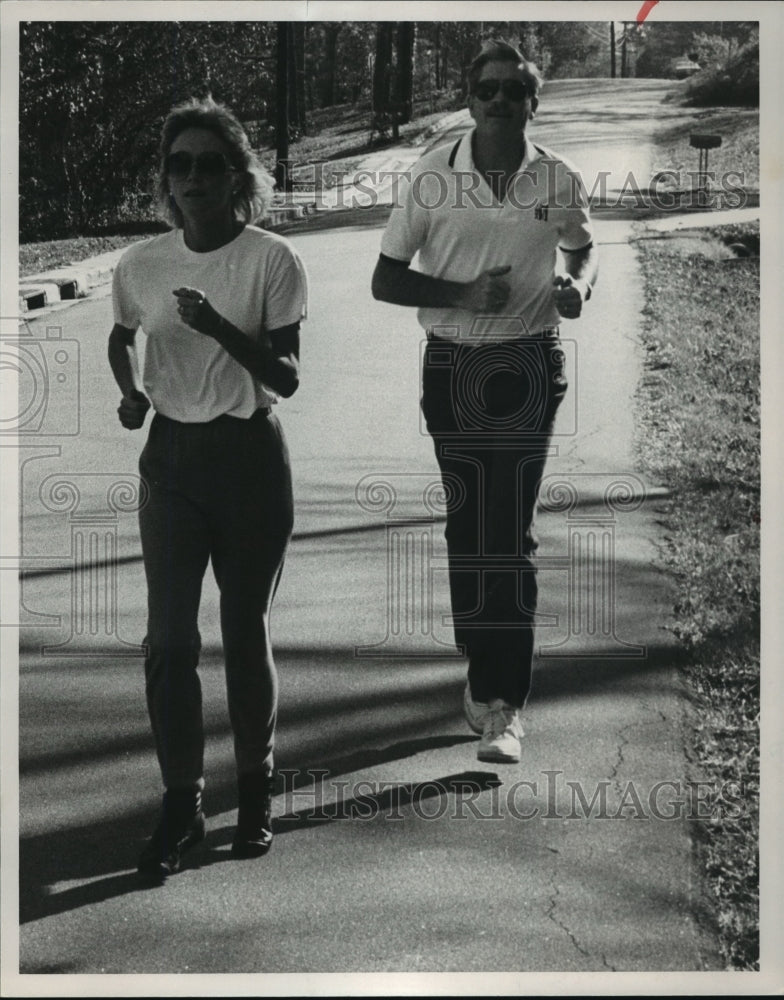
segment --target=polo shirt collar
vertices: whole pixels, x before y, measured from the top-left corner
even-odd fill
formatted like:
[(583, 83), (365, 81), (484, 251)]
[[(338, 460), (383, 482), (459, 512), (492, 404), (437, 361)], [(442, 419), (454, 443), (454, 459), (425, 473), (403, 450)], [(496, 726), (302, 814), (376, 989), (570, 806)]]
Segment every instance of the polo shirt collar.
[[(475, 128), (464, 135), (457, 150), (454, 166), (459, 172), (476, 172), (472, 154), (472, 145)], [(541, 158), (541, 154), (537, 148), (526, 135), (524, 139), (524, 156), (517, 173), (521, 173), (534, 163)]]

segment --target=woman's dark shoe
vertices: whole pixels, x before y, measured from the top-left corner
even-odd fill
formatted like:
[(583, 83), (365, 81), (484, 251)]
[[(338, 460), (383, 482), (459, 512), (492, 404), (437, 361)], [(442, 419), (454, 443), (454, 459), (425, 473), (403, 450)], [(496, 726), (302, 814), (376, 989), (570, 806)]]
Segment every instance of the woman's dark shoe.
[(271, 845), (273, 837), (271, 816), (274, 787), (274, 776), (269, 772), (264, 771), (238, 775), (238, 821), (232, 845), (232, 854), (239, 858), (259, 857), (267, 853)]
[(205, 838), (205, 818), (202, 810), (201, 791), (197, 789), (169, 789), (164, 793), (161, 816), (150, 841), (141, 852), (137, 866), (139, 874), (150, 880), (161, 881), (180, 870), (182, 854)]

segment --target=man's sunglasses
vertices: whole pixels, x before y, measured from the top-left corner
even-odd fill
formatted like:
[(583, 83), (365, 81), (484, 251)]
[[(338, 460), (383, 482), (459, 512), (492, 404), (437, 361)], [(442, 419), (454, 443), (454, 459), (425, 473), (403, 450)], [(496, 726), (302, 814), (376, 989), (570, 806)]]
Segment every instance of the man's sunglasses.
[(166, 160), (166, 167), (169, 177), (182, 178), (187, 177), (195, 167), (196, 172), (207, 177), (219, 177), (234, 169), (228, 162), (222, 153), (217, 151), (208, 151), (200, 153), (195, 156), (186, 151), (179, 151), (169, 155)]
[(505, 98), (512, 101), (519, 102), (524, 101), (529, 95), (529, 90), (525, 83), (516, 79), (497, 80), (493, 79), (483, 79), (475, 85), (473, 93), (480, 101), (489, 101), (501, 90)]

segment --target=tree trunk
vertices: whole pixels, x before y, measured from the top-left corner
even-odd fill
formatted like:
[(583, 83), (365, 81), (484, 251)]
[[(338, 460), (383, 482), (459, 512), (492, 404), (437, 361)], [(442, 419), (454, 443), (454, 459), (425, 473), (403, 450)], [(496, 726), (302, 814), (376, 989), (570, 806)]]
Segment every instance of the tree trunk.
[(304, 48), (303, 22), (288, 22), (288, 81), (289, 103), (289, 124), (298, 132), (304, 132), (305, 123), (304, 100), (304, 75), (303, 70)]
[(338, 38), (342, 28), (342, 23), (329, 23), (324, 26), (325, 38), (325, 61), (326, 71), (323, 81), (321, 100), (322, 107), (333, 107), (337, 102), (337, 56)]
[(468, 96), (469, 91), (468, 68), (470, 64), (473, 50), (465, 48), (462, 51), (462, 55), (460, 69), (460, 90), (464, 98)]
[(289, 119), (289, 31), (287, 22), (277, 22), (276, 55), (276, 128), (277, 160), (275, 174), (276, 184), (280, 190), (288, 190), (290, 185), (289, 176), (289, 137), (288, 133)]
[(541, 34), (536, 23), (529, 22), (522, 29), (520, 35), (520, 49), (527, 58), (541, 67), (542, 60), (541, 55), (542, 45)]
[(305, 21), (303, 29), (303, 60), (302, 64), (303, 68), (304, 84), (304, 104), (305, 112), (311, 111), (316, 107), (314, 91), (314, 76), (313, 59), (311, 53), (311, 46), (312, 42), (311, 33), (311, 25)]
[(466, 33), (463, 37), (461, 49), (460, 68), (461, 75), (460, 80), (461, 92), (464, 97), (468, 95), (469, 88), (468, 77), (468, 70), (474, 56), (479, 48), (479, 44), (481, 40), (481, 34), (475, 37), (470, 33)]
[(444, 86), (441, 75), (441, 51), (440, 47), (441, 35), (441, 24), (437, 23), (435, 29), (435, 34), (433, 52), (434, 60), (435, 86), (436, 90), (441, 90)]
[(373, 76), (373, 111), (378, 112), (386, 110), (390, 102), (390, 88), (392, 68), (393, 24), (389, 22), (381, 22), (377, 26), (375, 58)]
[(296, 58), (296, 90), (298, 117), (298, 124), (302, 134), (306, 134), (307, 129), (306, 110), (306, 70), (305, 66), (306, 32), (306, 22), (296, 22), (294, 26), (294, 46)]
[(414, 22), (399, 22), (397, 33), (397, 66), (395, 103), (401, 108), (402, 114), (400, 119), (403, 124), (411, 121), (413, 107), (413, 60), (416, 26)]
[(621, 78), (627, 78), (627, 22), (623, 22), (623, 29), (621, 51)]
[(286, 22), (287, 72), (288, 110), (288, 121), (290, 128), (289, 135), (291, 138), (292, 130), (298, 128), (298, 116), (296, 84), (296, 51), (294, 43), (293, 23)]
[(615, 21), (610, 21), (610, 45), (611, 67), (611, 78), (616, 79), (616, 46), (615, 25)]

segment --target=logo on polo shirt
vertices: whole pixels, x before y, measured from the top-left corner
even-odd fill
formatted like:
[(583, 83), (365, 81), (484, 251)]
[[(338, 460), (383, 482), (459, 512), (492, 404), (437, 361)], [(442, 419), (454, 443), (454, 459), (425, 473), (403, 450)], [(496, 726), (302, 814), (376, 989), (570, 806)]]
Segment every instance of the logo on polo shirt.
[(540, 205), (535, 207), (534, 212), (534, 216), (535, 220), (547, 222), (548, 220), (549, 206), (545, 205)]

